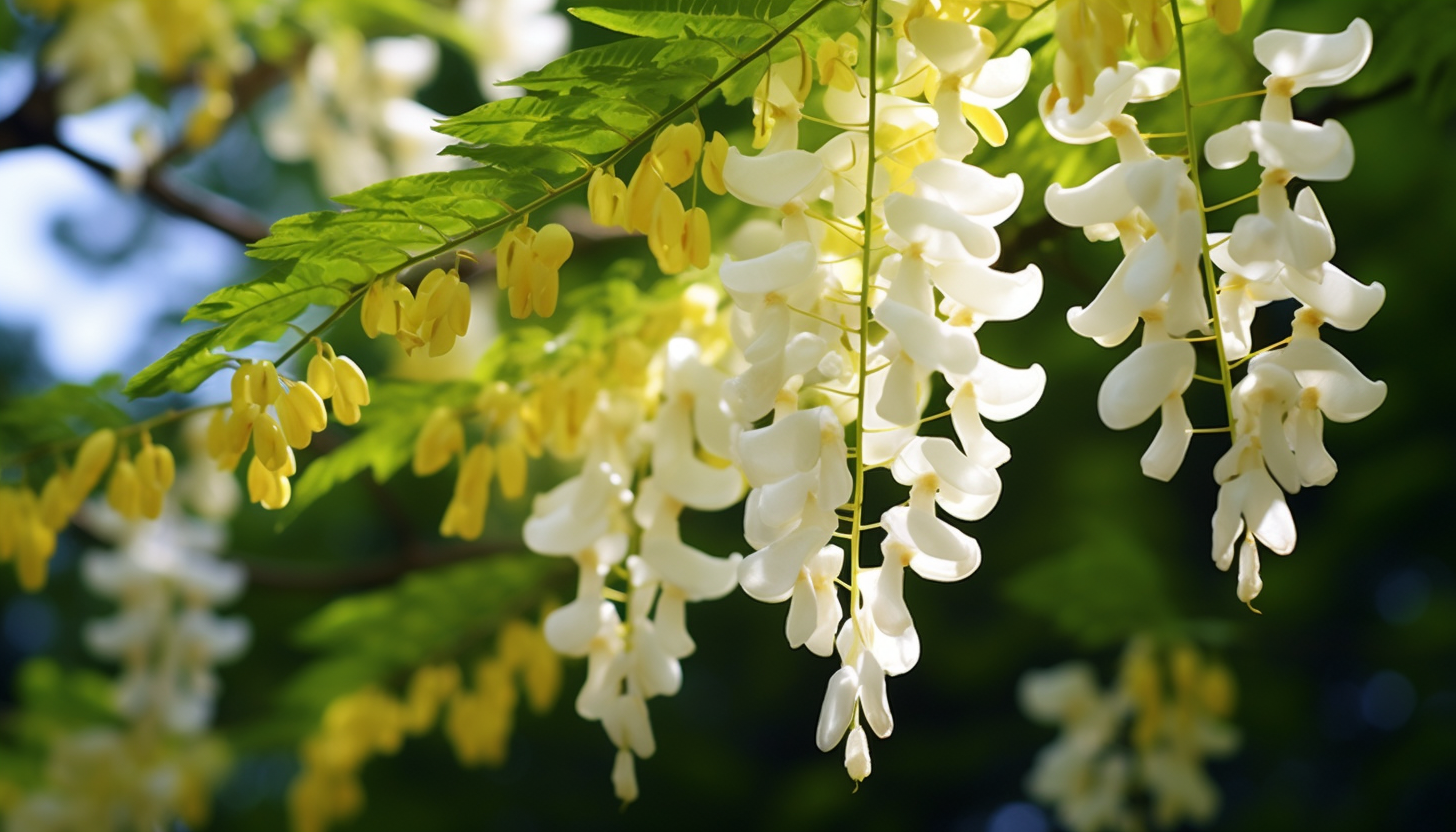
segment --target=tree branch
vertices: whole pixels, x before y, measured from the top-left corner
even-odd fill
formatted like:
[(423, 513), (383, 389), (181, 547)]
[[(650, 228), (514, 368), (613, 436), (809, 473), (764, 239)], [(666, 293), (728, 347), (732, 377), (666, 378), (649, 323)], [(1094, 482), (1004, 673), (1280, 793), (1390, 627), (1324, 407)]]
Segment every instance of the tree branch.
[[(170, 149), (144, 173), (139, 190), (158, 205), (176, 214), (202, 222), (245, 244), (255, 242), (267, 234), (267, 224), (247, 209), (226, 198), (186, 182), (163, 164), (181, 151), (179, 146)], [(122, 172), (65, 144), (58, 134), (57, 125), (60, 115), (55, 98), (55, 86), (39, 81), (24, 102), (9, 116), (0, 122), (0, 151), (30, 147), (50, 147), (62, 152), (103, 176), (114, 184), (125, 178)], [(263, 84), (249, 84), (248, 89)]]

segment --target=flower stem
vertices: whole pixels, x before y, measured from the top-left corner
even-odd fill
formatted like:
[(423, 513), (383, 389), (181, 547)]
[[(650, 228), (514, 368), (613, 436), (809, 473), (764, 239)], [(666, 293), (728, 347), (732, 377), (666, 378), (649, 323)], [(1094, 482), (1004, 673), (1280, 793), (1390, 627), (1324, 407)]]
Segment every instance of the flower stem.
[[(1224, 346), (1223, 329), (1219, 313), (1217, 284), (1213, 269), (1208, 238), (1207, 215), (1200, 210), (1200, 241), (1206, 294), (1210, 308), (1220, 371), (1220, 380), (1223, 391), (1229, 425), (1234, 427), (1233, 388), (1231, 373)], [(1196, 190), (1198, 203), (1203, 204), (1203, 190), (1200, 179), (1198, 138), (1195, 130), (1188, 67), (1188, 60), (1182, 19), (1177, 0), (1169, 4), (1174, 19), (1180, 75), (1179, 82), (1184, 114), (1184, 128), (1188, 141), (1188, 159), (1191, 179)]]
[(850, 593), (849, 614), (859, 632), (858, 613), (861, 587), (859, 581), (864, 502), (865, 465), (862, 452), (865, 436), (864, 426), (868, 360), (869, 309), (875, 190), (874, 186), (876, 150), (878, 42), (879, 0), (868, 0), (870, 22), (868, 40), (869, 88), (865, 201), (861, 258), (861, 287), (859, 295), (859, 339), (856, 408), (854, 428), (854, 498), (852, 508), (850, 540)]

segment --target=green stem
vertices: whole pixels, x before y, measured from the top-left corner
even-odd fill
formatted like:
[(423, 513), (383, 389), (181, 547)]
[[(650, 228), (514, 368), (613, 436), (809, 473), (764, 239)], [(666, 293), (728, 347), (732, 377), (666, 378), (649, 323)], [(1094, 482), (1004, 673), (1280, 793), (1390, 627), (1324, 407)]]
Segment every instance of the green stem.
[[(1214, 274), (1208, 240), (1207, 214), (1200, 210), (1200, 240), (1206, 295), (1210, 308), (1220, 371), (1220, 381), (1224, 396), (1229, 426), (1235, 426), (1232, 377), (1224, 345), (1222, 322), (1219, 315), (1217, 282)], [(1169, 4), (1174, 19), (1180, 76), (1179, 81), (1188, 146), (1188, 156), (1190, 175), (1196, 191), (1198, 204), (1203, 205), (1203, 189), (1201, 185), (1199, 166), (1200, 162), (1198, 137), (1195, 131), (1184, 28), (1177, 0)]]
[(868, 363), (869, 306), (874, 212), (874, 183), (876, 154), (878, 31), (879, 0), (869, 0), (870, 23), (868, 52), (869, 84), (866, 178), (861, 255), (861, 285), (858, 304), (859, 320), (858, 369), (856, 387), (856, 417), (854, 425), (854, 498), (852, 508), (850, 542), (850, 595), (849, 612), (858, 634), (862, 534), (863, 528), (865, 465), (862, 452), (865, 435), (864, 421)]

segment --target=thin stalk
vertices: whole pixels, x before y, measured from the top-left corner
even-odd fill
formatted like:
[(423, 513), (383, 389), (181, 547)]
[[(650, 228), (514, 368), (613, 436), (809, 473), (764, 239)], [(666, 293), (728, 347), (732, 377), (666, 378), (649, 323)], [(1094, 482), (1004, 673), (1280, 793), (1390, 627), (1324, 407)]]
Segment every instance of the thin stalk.
[[(1217, 282), (1212, 268), (1211, 251), (1208, 241), (1207, 214), (1199, 211), (1200, 240), (1206, 295), (1210, 308), (1220, 371), (1220, 385), (1223, 391), (1229, 426), (1235, 426), (1232, 377), (1224, 346), (1223, 329), (1219, 313)], [(1177, 0), (1169, 4), (1174, 19), (1180, 75), (1179, 81), (1188, 146), (1188, 158), (1191, 178), (1195, 188), (1199, 205), (1203, 204), (1203, 189), (1200, 182), (1198, 137), (1195, 131), (1184, 28)]]
[[(879, 0), (868, 0), (870, 18), (868, 51), (869, 83), (866, 178), (861, 267), (861, 286), (859, 295), (859, 338), (856, 409), (854, 428), (854, 498), (852, 508), (850, 550), (850, 595), (849, 612), (858, 634), (859, 620), (861, 554), (864, 502), (865, 464), (860, 450), (864, 447), (865, 431), (864, 425), (868, 362), (869, 303), (871, 272), (875, 166), (872, 160), (877, 159), (875, 146), (877, 117), (878, 20)], [(859, 632), (860, 642), (864, 642), (863, 634)]]

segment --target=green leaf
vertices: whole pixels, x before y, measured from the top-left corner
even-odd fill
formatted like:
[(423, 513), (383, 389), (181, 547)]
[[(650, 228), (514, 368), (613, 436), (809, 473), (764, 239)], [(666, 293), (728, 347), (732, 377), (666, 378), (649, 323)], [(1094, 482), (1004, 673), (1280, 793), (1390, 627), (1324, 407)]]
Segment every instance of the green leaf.
[(191, 335), (179, 345), (132, 377), (123, 390), (124, 394), (133, 399), (159, 396), (169, 392), (189, 393), (229, 361), (228, 357), (211, 352), (226, 328), (219, 326)]
[(308, 306), (314, 304), (336, 306), (346, 301), (354, 287), (373, 276), (348, 260), (340, 261), (327, 270), (313, 263), (276, 267), (257, 279), (215, 291), (190, 309), (182, 321), (200, 320), (225, 323), (243, 326), (254, 320), (285, 321), (297, 316)]
[(608, 0), (589, 7), (575, 7), (568, 10), (575, 17), (611, 30), (631, 35), (663, 38), (676, 37), (690, 30), (711, 37), (756, 37), (762, 40), (779, 31), (772, 21), (793, 7), (807, 8), (813, 4), (802, 0)]
[(58, 385), (38, 394), (6, 402), (0, 410), (0, 444), (15, 448), (62, 442), (103, 427), (119, 427), (130, 423), (130, 417), (110, 400), (120, 386), (120, 377), (109, 373), (90, 385), (66, 383)]
[(337, 486), (369, 470), (377, 484), (386, 482), (411, 460), (416, 436), (433, 409), (441, 405), (459, 407), (470, 401), (478, 391), (478, 385), (458, 382), (430, 383), (376, 381), (371, 386), (372, 401), (367, 421), (368, 428), (309, 464), (294, 484), (290, 503), (280, 516), (277, 525), (280, 529), (294, 521), (302, 512)]
[(591, 155), (608, 153), (622, 148), (634, 137), (643, 133), (659, 117), (658, 113), (613, 100), (579, 95), (563, 95), (549, 98), (514, 98), (489, 103), (469, 112), (442, 122), (436, 129), (443, 133), (473, 144), (544, 145)]
[(1170, 626), (1175, 620), (1166, 581), (1157, 558), (1136, 539), (1117, 526), (1094, 522), (1083, 537), (1085, 542), (1065, 552), (1028, 567), (1012, 578), (1005, 589), (1009, 598), (1029, 612), (1048, 618), (1067, 636), (1092, 649), (1115, 644), (1135, 634)]
[(477, 560), (412, 574), (393, 587), (333, 601), (303, 624), (296, 634), (300, 644), (329, 654), (304, 671), (290, 687), (286, 697), (294, 706), (318, 707), (335, 697), (421, 665), (450, 658), (481, 646), (507, 618), (534, 613), (542, 601), (546, 585), (561, 573), (561, 561), (527, 553), (493, 555)]

